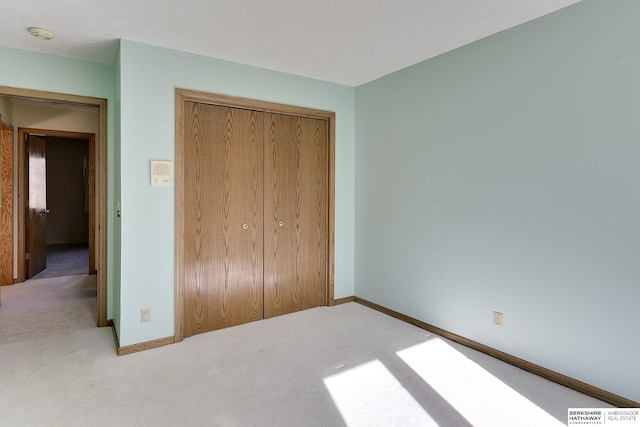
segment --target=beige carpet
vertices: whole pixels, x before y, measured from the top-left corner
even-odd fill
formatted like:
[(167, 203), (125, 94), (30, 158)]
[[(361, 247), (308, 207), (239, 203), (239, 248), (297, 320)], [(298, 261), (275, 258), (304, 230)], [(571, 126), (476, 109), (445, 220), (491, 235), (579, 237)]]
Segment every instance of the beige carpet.
[(0, 345), (0, 426), (378, 426), (561, 426), (567, 424), (567, 407), (610, 407), (603, 403), (438, 337), (355, 303), (324, 307), (190, 337), (181, 343), (117, 358), (111, 330), (95, 328)]
[(1, 290), (0, 319), (0, 344), (26, 340), (64, 332), (74, 331), (96, 327), (97, 321), (97, 296), (96, 276), (79, 275), (41, 279), (33, 279), (9, 286), (3, 286)]

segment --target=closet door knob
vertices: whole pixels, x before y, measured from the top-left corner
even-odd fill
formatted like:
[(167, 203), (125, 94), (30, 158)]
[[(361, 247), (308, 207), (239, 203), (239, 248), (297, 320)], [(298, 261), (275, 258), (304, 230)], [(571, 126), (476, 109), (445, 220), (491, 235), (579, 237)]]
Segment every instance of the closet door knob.
[(285, 225), (285, 222), (281, 220), (281, 222), (280, 220), (278, 224), (281, 228), (282, 227)]
[(245, 223), (245, 224), (242, 225), (242, 227), (245, 231), (246, 230), (249, 228), (249, 225)]

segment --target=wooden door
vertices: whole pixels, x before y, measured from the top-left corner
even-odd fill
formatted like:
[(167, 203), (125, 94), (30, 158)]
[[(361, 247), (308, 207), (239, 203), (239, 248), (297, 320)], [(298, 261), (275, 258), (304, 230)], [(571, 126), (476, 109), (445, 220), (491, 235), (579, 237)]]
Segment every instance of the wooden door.
[(250, 110), (187, 102), (185, 106), (184, 175), (184, 253), (183, 257), (184, 285), (184, 336), (231, 326), (263, 318), (263, 114)]
[(5, 118), (0, 113), (0, 286), (13, 284), (14, 249), (13, 240), (13, 159), (13, 127), (7, 122), (5, 122)]
[(28, 202), (26, 228), (26, 251), (29, 257), (26, 259), (27, 269), (27, 278), (31, 278), (46, 268), (46, 217), (47, 213), (46, 194), (46, 172), (45, 141), (37, 136), (29, 135), (28, 140), (28, 184), (27, 182)]
[(265, 149), (265, 210), (264, 315), (267, 318), (327, 304), (328, 253), (328, 121), (282, 114), (269, 113)]

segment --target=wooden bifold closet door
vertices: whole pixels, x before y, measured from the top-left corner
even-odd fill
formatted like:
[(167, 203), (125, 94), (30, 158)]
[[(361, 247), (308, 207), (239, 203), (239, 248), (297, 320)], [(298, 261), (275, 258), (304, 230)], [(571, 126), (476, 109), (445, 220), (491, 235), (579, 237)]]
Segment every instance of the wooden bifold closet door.
[(328, 260), (328, 120), (186, 101), (184, 156), (184, 336), (191, 335), (327, 304)]

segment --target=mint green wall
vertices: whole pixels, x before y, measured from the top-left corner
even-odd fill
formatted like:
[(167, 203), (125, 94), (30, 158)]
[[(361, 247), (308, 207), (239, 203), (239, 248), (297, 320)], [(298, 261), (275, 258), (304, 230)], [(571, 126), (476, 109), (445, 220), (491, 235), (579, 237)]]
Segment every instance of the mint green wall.
[[(586, 0), (571, 7), (356, 88), (356, 295), (519, 357), (640, 402), (640, 372), (638, 368), (640, 317), (640, 53), (640, 2), (629, 0), (610, 2)], [(504, 312), (504, 330), (492, 327), (492, 310)]]
[[(174, 331), (174, 188), (150, 187), (149, 171), (151, 160), (175, 160), (175, 87), (184, 88), (333, 111), (336, 111), (336, 195), (335, 298), (353, 295), (354, 247), (354, 96), (353, 88), (151, 46), (123, 40), (120, 45), (119, 77), (120, 81), (120, 140), (122, 216), (121, 221), (120, 344), (127, 345), (172, 336)], [(141, 324), (140, 309), (150, 307), (152, 322)]]
[[(0, 70), (0, 86), (46, 91), (108, 99), (108, 122), (107, 126), (108, 144), (108, 200), (110, 206), (113, 199), (113, 179), (114, 173), (113, 150), (113, 124), (114, 66), (94, 63), (8, 48), (0, 46), (0, 58), (2, 58), (2, 66)], [(113, 274), (108, 271), (108, 318), (113, 316)], [(109, 265), (113, 264), (113, 242), (112, 235), (108, 233), (108, 252), (107, 256)], [(109, 211), (107, 225), (109, 231), (113, 225), (113, 213)]]

